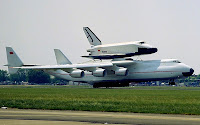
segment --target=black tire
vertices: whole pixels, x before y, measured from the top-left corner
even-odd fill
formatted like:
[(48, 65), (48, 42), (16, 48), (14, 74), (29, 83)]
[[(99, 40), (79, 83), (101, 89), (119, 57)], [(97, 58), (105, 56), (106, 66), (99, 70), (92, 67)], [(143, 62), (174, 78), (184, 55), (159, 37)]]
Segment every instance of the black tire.
[(174, 81), (173, 82), (169, 82), (169, 85), (176, 85)]

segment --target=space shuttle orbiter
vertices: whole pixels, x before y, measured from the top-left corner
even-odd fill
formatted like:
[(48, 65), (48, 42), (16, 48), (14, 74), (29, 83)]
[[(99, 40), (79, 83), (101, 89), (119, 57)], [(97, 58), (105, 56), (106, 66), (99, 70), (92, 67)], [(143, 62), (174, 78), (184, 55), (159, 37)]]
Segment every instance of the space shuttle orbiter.
[(143, 55), (155, 53), (157, 52), (157, 48), (152, 47), (151, 45), (147, 44), (143, 41), (126, 42), (120, 43), (107, 44), (103, 45), (102, 44), (99, 38), (91, 31), (89, 27), (83, 27), (83, 29), (89, 42), (91, 45), (91, 49), (89, 49), (86, 51), (90, 53), (89, 54), (88, 56), (81, 56), (84, 57), (95, 59), (111, 59), (118, 58), (129, 57), (139, 55)]

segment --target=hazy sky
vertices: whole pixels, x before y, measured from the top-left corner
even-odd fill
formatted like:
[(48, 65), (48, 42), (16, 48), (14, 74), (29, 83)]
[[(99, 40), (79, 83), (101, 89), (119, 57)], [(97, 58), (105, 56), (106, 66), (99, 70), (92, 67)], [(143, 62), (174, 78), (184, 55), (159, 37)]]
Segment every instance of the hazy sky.
[(143, 40), (152, 45), (158, 48), (158, 53), (146, 56), (141, 56), (142, 59), (160, 59), (175, 58), (188, 65), (194, 68), (196, 74), (200, 74), (200, 4), (200, 0), (0, 0), (0, 69), (8, 69), (2, 65), (7, 64), (5, 48), (7, 46), (12, 46), (25, 64), (56, 64), (53, 48), (61, 49), (66, 56), (74, 63), (77, 63), (88, 60), (80, 57), (83, 55), (87, 55), (86, 49), (90, 48), (89, 43), (83, 31), (83, 27), (88, 26), (99, 38), (103, 44), (132, 41), (139, 40)]

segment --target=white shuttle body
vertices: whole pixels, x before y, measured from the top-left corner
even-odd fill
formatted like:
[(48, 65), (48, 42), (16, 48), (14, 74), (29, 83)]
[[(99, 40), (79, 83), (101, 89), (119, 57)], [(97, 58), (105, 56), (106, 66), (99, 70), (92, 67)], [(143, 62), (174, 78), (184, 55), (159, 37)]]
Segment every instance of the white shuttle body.
[(91, 49), (89, 49), (86, 51), (90, 53), (89, 54), (88, 56), (81, 56), (84, 57), (95, 59), (111, 59), (118, 58), (129, 57), (138, 55), (142, 55), (151, 54), (157, 52), (157, 48), (155, 48), (143, 41), (126, 42), (118, 43), (108, 44), (102, 45), (101, 41), (100, 40), (88, 27), (84, 27), (83, 29), (86, 35), (88, 40), (91, 45)]

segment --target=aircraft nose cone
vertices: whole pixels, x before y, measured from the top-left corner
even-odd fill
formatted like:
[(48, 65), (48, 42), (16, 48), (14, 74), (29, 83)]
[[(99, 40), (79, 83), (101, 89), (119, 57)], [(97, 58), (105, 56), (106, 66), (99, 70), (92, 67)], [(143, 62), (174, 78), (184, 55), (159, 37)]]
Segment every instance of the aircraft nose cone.
[(189, 72), (184, 72), (182, 73), (184, 77), (185, 76), (191, 76), (194, 72), (194, 71), (191, 67)]

